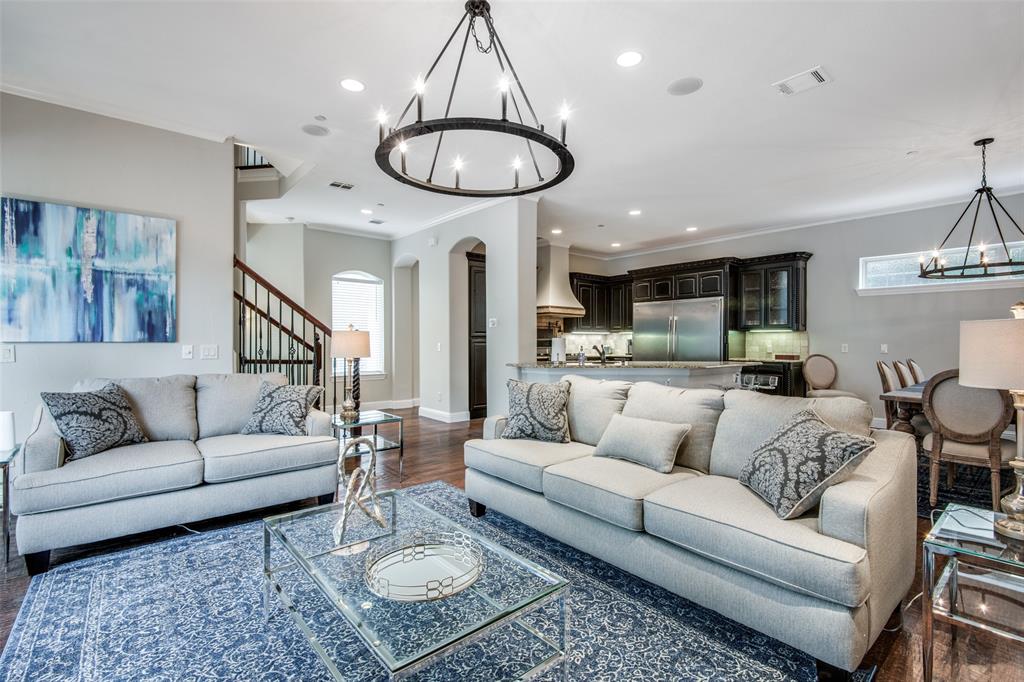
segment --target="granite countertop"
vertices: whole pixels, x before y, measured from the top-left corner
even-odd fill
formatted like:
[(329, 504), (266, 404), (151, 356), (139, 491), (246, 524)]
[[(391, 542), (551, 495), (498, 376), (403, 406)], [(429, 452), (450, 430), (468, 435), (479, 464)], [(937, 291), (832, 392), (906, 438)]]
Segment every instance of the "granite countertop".
[(621, 364), (617, 362), (611, 362), (603, 366), (598, 363), (589, 363), (581, 367), (575, 362), (553, 364), (549, 362), (510, 363), (506, 366), (524, 369), (560, 369), (569, 371), (586, 370), (658, 369), (713, 369), (737, 367), (760, 364), (762, 361), (742, 361), (731, 360), (727, 361), (637, 361)]
[(801, 359), (794, 360), (790, 359), (758, 359), (742, 358), (740, 359), (730, 359), (730, 361), (739, 362), (771, 363), (802, 364), (803, 360)]

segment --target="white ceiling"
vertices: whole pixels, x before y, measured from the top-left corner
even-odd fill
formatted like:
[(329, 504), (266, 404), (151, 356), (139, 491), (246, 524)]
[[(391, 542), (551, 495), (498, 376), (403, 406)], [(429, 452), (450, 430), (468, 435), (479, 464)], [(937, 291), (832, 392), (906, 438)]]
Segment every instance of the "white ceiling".
[[(815, 2), (495, 2), (495, 22), (542, 121), (553, 131), (563, 99), (573, 108), (567, 138), (578, 165), (571, 179), (544, 194), (540, 203), (541, 237), (557, 226), (576, 250), (608, 256), (762, 229), (811, 223), (967, 198), (980, 179), (974, 139), (991, 135), (989, 182), (1001, 193), (1024, 189), (1024, 2)], [(411, 189), (386, 177), (374, 164), (377, 107), (400, 111), (416, 76), (424, 72), (462, 13), (462, 2), (30, 2), (3, 0), (0, 80), (3, 90), (216, 139), (233, 137), (314, 167), (293, 189), (279, 200), (250, 203), (250, 218), (265, 222), (292, 216), (298, 221), (393, 235), (407, 234), (475, 202)], [(452, 113), (495, 116), (498, 105), (493, 57), (471, 52)], [(465, 140), (440, 155), (445, 170), (455, 152), (465, 156), (464, 186), (489, 178), (481, 169), (511, 175), (507, 159), (487, 159), (477, 141)], [(775, 93), (770, 83), (821, 64), (835, 83), (788, 98)], [(439, 114), (450, 80), (450, 67), (428, 83), (427, 117)], [(685, 98), (664, 92), (670, 82), (685, 75), (703, 78), (705, 88)], [(631, 70), (615, 66), (615, 56), (628, 48), (643, 52), (644, 62)], [(332, 135), (316, 139), (299, 131), (321, 113)], [(338, 86), (346, 76), (366, 82), (363, 93), (349, 93)], [(357, 186), (347, 193), (326, 187), (334, 179)], [(387, 223), (369, 226), (363, 207)]]

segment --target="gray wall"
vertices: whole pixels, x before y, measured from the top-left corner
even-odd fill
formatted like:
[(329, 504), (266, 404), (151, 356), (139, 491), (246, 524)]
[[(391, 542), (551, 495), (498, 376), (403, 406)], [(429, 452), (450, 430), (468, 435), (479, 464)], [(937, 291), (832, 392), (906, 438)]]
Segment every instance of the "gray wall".
[[(233, 146), (217, 143), (5, 94), (0, 96), (0, 191), (6, 195), (173, 218), (177, 223), (178, 342), (173, 344), (16, 343), (16, 363), (0, 365), (0, 410), (15, 410), (19, 438), (25, 437), (40, 391), (66, 391), (78, 380), (91, 377), (119, 377), (232, 371)], [(218, 344), (219, 359), (199, 360), (199, 344)], [(195, 344), (195, 360), (181, 360), (180, 344)]]
[(251, 224), (247, 224), (244, 261), (257, 272), (300, 305), (304, 304), (305, 287), (304, 272), (304, 227), (300, 224)]
[[(832, 356), (839, 368), (838, 387), (856, 392), (873, 404), (876, 416), (881, 415), (880, 388), (875, 361), (914, 358), (930, 373), (958, 366), (960, 320), (1009, 317), (1009, 306), (1024, 297), (1024, 287), (873, 296), (859, 296), (857, 290), (860, 257), (913, 252), (934, 246), (956, 221), (963, 204), (937, 207), (740, 238), (650, 254), (602, 261), (578, 257), (571, 259), (571, 269), (606, 274), (619, 274), (631, 269), (724, 256), (746, 257), (794, 251), (808, 251), (814, 254), (808, 264), (808, 330), (811, 352)], [(1024, 216), (1024, 194), (1000, 198), (1019, 224)], [(880, 354), (880, 344), (888, 344), (888, 355)], [(849, 344), (849, 353), (840, 353), (842, 343)]]

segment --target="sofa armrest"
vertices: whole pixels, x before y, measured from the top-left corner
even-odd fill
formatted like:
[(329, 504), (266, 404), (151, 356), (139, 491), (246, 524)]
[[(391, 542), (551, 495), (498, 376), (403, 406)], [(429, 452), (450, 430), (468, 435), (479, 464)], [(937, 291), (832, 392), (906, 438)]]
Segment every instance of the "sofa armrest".
[(486, 417), (483, 427), (483, 440), (500, 439), (507, 423), (507, 416), (499, 415), (495, 415)]
[(331, 416), (325, 412), (315, 409), (310, 409), (306, 419), (306, 428), (308, 436), (329, 436), (333, 435), (331, 420)]
[(12, 477), (21, 474), (57, 469), (62, 462), (64, 450), (64, 441), (48, 410), (40, 403), (35, 412), (30, 433), (24, 442), (11, 467)]

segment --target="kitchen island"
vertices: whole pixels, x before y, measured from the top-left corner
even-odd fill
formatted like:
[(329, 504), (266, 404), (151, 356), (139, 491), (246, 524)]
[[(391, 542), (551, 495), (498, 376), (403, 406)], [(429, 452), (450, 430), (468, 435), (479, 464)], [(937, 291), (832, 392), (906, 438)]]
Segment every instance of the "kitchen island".
[(671, 386), (691, 388), (713, 387), (717, 388), (734, 387), (736, 383), (735, 376), (744, 366), (761, 364), (757, 362), (720, 361), (649, 361), (615, 362), (610, 361), (603, 365), (590, 361), (581, 366), (575, 362), (563, 363), (538, 362), (528, 363), (509, 363), (509, 367), (517, 368), (520, 379), (524, 381), (550, 383), (557, 382), (563, 375), (578, 374), (599, 379), (611, 379), (633, 381), (649, 381)]

